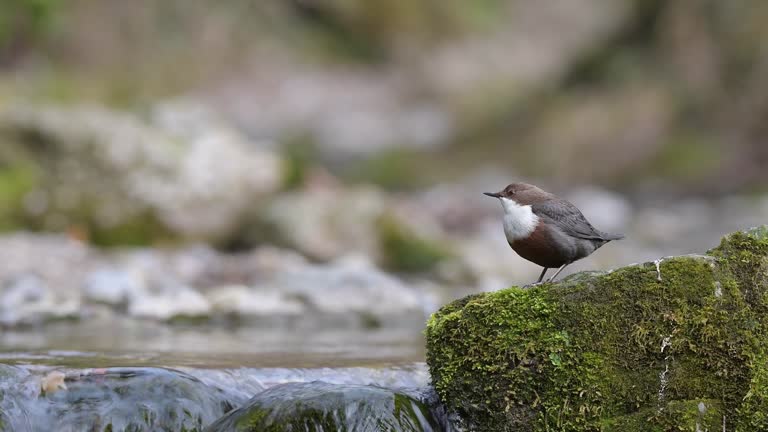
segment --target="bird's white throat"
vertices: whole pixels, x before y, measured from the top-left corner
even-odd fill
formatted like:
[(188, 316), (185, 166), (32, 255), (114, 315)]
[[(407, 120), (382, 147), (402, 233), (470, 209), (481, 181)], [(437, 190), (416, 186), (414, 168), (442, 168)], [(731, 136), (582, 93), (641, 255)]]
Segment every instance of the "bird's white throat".
[(540, 219), (533, 211), (530, 205), (521, 205), (513, 200), (507, 198), (501, 197), (500, 200), (504, 211), (503, 222), (504, 231), (508, 241), (511, 242), (528, 237), (536, 228)]

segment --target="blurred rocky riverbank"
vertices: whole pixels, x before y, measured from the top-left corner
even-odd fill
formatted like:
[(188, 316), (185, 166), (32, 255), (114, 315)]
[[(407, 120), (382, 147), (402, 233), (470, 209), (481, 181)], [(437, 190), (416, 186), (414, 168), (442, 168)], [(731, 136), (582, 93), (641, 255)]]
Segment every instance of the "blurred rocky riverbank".
[[(370, 184), (347, 184), (317, 166), (299, 166), (267, 147), (253, 141), (202, 110), (161, 107), (144, 116), (98, 108), (17, 107), (0, 111), (0, 135), (4, 142), (0, 155), (8, 166), (0, 176), (3, 199), (0, 203), (0, 224), (28, 231), (0, 236), (0, 322), (6, 327), (65, 319), (88, 319), (112, 315), (161, 321), (262, 322), (281, 323), (307, 319), (374, 327), (390, 322), (410, 322), (419, 329), (426, 316), (445, 302), (465, 294), (531, 282), (540, 269), (513, 254), (502, 235), (498, 203), (480, 194), (519, 179), (515, 174), (489, 171), (406, 192), (392, 192)], [(627, 233), (627, 239), (609, 245), (566, 270), (602, 269), (713, 247), (723, 234), (768, 220), (768, 196), (729, 196), (713, 199), (628, 196), (598, 188), (584, 187), (557, 191), (574, 202), (602, 230)], [(138, 241), (140, 247), (101, 248)], [(64, 232), (60, 234), (35, 233), (31, 230)]]

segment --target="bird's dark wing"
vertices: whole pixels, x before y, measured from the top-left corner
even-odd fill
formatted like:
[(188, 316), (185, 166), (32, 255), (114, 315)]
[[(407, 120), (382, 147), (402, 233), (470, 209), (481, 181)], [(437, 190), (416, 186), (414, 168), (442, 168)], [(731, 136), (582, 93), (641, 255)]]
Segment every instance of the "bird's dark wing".
[(576, 206), (567, 201), (559, 199), (552, 199), (532, 205), (533, 212), (539, 217), (545, 219), (545, 221), (556, 225), (565, 233), (573, 237), (590, 240), (607, 241), (603, 233), (595, 229), (587, 220)]

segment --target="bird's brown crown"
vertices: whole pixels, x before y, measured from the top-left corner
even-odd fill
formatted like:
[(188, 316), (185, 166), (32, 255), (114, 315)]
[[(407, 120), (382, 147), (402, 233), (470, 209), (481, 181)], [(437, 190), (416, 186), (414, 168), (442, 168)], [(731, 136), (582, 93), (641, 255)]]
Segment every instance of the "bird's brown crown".
[(529, 205), (534, 204), (554, 198), (554, 196), (534, 185), (519, 182), (510, 184), (496, 196), (513, 200), (522, 205)]

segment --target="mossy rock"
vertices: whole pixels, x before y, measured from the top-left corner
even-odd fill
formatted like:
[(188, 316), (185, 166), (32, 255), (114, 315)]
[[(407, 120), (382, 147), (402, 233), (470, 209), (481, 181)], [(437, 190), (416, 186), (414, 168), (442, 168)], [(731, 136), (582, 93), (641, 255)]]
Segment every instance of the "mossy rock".
[(280, 432), (299, 431), (374, 432), (396, 431), (403, 432), (428, 432), (442, 430), (425, 404), (408, 394), (371, 386), (337, 385), (320, 382), (306, 383), (291, 383), (274, 387), (255, 396), (245, 406), (230, 413), (211, 425), (205, 432)]
[(527, 289), (517, 287), (470, 297), (447, 305), (432, 316), (427, 325), (427, 359), (436, 391), (449, 410), (458, 414), (472, 431), (575, 431), (622, 430), (665, 431), (730, 430), (745, 431), (768, 430), (768, 361), (765, 353), (768, 342), (768, 226), (730, 235), (706, 255), (680, 256), (603, 273), (589, 272), (573, 275), (556, 284), (546, 284)]
[(673, 401), (659, 408), (651, 408), (624, 416), (607, 419), (600, 425), (603, 432), (651, 432), (660, 430), (667, 431), (685, 431), (689, 430), (695, 432), (714, 431), (721, 431), (724, 414), (721, 403), (715, 400), (693, 400), (691, 401)]
[[(215, 243), (234, 236), (241, 228), (244, 216), (264, 198), (278, 189), (283, 173), (282, 160), (270, 152), (254, 148), (242, 135), (215, 122), (202, 119), (190, 120), (183, 106), (158, 108), (145, 115), (93, 106), (44, 106), (16, 103), (0, 109), (0, 230), (26, 230), (66, 232), (104, 246), (147, 245), (191, 240)], [(183, 127), (175, 121), (189, 121), (191, 127)], [(204, 160), (205, 168), (196, 166)]]

